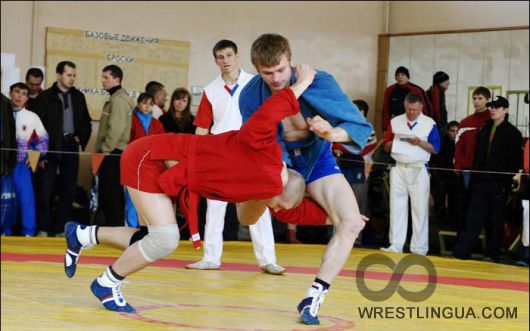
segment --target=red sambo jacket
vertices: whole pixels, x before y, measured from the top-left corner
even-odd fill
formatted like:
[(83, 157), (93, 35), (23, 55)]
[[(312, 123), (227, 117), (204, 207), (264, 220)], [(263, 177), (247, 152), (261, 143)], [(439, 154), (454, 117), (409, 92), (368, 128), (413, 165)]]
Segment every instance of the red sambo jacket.
[(158, 179), (158, 184), (168, 196), (177, 196), (183, 188), (188, 191), (189, 209), (188, 221), (190, 225), (190, 232), (195, 233), (196, 237), (192, 234), (195, 247), (200, 246), (196, 225), (196, 210), (198, 202), (197, 194), (210, 199), (232, 202), (240, 202), (259, 199), (268, 199), (280, 194), (282, 190), (281, 171), (283, 166), (281, 148), (276, 138), (278, 124), (283, 118), (296, 114), (299, 110), (299, 103), (291, 89), (287, 88), (265, 101), (256, 113), (238, 130), (215, 135), (198, 136), (187, 134), (163, 134), (152, 140), (150, 160), (177, 160), (179, 163), (163, 172)]

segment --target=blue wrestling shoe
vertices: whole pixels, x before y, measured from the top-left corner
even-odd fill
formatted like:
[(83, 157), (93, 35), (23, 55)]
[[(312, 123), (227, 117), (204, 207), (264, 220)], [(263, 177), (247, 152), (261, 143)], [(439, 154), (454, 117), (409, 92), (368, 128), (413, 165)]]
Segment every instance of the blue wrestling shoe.
[(317, 315), (319, 310), (320, 304), (324, 301), (324, 297), (328, 290), (324, 290), (320, 284), (314, 284), (308, 291), (307, 297), (301, 301), (298, 305), (297, 309), (300, 314), (300, 321), (307, 325), (319, 325), (320, 323)]
[(64, 229), (65, 237), (67, 245), (67, 249), (64, 258), (64, 269), (67, 277), (71, 278), (74, 276), (79, 256), (82, 249), (82, 245), (79, 241), (77, 235), (77, 229), (79, 225), (83, 228), (87, 226), (81, 225), (75, 221), (71, 221), (66, 223)]
[(123, 282), (120, 281), (116, 283), (116, 286), (112, 287), (107, 287), (100, 285), (97, 278), (91, 283), (91, 290), (94, 295), (99, 299), (106, 309), (113, 311), (119, 312), (132, 313), (136, 313), (136, 310), (132, 306), (127, 303), (122, 294), (120, 289)]

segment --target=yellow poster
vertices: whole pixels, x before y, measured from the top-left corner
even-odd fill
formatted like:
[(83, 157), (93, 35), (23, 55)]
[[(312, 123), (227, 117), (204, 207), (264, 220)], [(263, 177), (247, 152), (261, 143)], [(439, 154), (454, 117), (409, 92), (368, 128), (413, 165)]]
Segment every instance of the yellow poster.
[(190, 42), (161, 39), (149, 37), (97, 31), (79, 30), (48, 27), (46, 31), (46, 87), (51, 86), (56, 79), (55, 67), (60, 61), (69, 60), (76, 64), (77, 74), (75, 85), (85, 95), (92, 120), (99, 120), (102, 108), (108, 95), (106, 91), (102, 89), (101, 80), (102, 69), (109, 64), (118, 65), (124, 72), (122, 86), (135, 98), (142, 92), (148, 82), (154, 80), (163, 84), (170, 95), (175, 88), (180, 87), (188, 88), (188, 74), (190, 46)]

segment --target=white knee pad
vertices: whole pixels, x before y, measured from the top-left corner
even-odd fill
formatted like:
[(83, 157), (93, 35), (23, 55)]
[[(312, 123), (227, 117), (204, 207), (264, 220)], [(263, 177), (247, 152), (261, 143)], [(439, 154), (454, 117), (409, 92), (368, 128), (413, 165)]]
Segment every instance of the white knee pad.
[(162, 259), (172, 253), (178, 246), (180, 237), (177, 223), (168, 225), (148, 226), (148, 235), (139, 241), (139, 249), (145, 259), (152, 262)]

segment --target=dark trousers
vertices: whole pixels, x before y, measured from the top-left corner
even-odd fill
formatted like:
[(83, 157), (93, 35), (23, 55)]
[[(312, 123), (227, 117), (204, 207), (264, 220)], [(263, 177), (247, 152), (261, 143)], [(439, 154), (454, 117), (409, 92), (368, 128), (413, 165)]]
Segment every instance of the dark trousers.
[[(461, 225), (465, 223), (465, 216), (460, 218), (458, 214), (459, 212), (458, 189), (458, 182), (460, 179), (454, 174), (441, 172), (434, 175), (435, 171), (432, 171), (431, 182), (431, 192), (434, 203), (434, 216), (437, 216), (442, 226), (447, 226), (451, 228), (457, 229), (461, 228)], [(462, 204), (462, 209), (467, 209), (467, 205)]]
[(443, 179), (445, 184), (445, 188), (447, 199), (447, 203), (448, 215), (452, 223), (457, 227), (459, 217), (458, 204), (457, 182), (457, 178), (454, 176), (448, 176)]
[[(37, 174), (38, 190), (36, 202), (37, 208), (37, 226), (39, 231), (45, 231), (49, 233), (60, 233), (64, 231), (64, 224), (72, 218), (73, 214), (72, 207), (73, 199), (77, 183), (79, 164), (79, 146), (72, 137), (62, 137), (62, 151), (69, 153), (64, 154), (49, 154), (44, 170), (39, 168), (39, 173)], [(54, 192), (58, 193), (59, 199), (57, 207), (57, 217), (52, 216), (51, 208)]]
[(504, 230), (504, 213), (508, 195), (507, 189), (502, 182), (494, 181), (482, 181), (478, 180), (471, 185), (471, 199), (469, 209), (465, 226), (459, 234), (457, 244), (455, 247), (454, 256), (463, 259), (468, 259), (482, 229), (485, 227), (486, 237), (486, 249), (485, 256), (491, 258), (495, 261), (499, 259)]
[(368, 203), (367, 199), (368, 191), (368, 184), (365, 178), (364, 171), (364, 164), (361, 163), (362, 167), (353, 168), (349, 167), (340, 167), (341, 171), (350, 185), (353, 191), (360, 211), (362, 215), (367, 215), (368, 211)]
[(123, 150), (116, 149), (111, 152), (111, 154), (104, 157), (98, 172), (99, 179), (98, 198), (98, 205), (104, 216), (106, 226), (124, 226), (125, 222), (124, 217), (125, 200), (123, 187), (120, 183), (120, 161)]
[(456, 187), (457, 205), (457, 214), (456, 227), (458, 232), (465, 226), (470, 202), (470, 189), (465, 183), (464, 178), (462, 172), (461, 174), (457, 175), (455, 187)]

